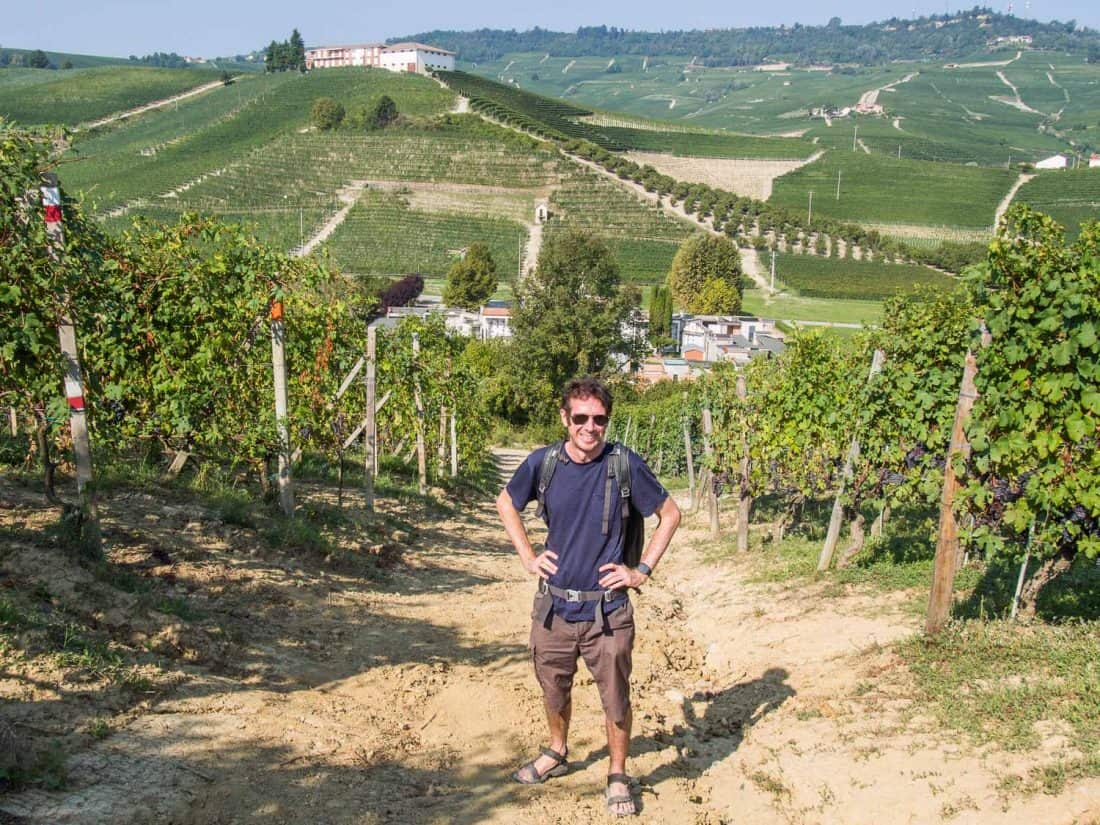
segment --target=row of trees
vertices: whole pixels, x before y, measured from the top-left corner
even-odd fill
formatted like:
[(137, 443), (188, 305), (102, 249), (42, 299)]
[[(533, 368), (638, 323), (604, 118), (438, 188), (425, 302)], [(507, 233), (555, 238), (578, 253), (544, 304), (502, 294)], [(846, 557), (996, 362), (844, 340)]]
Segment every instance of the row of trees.
[(602, 56), (672, 56), (696, 60), (710, 66), (752, 65), (770, 60), (787, 60), (809, 64), (834, 63), (871, 65), (933, 56), (942, 60), (967, 57), (985, 51), (988, 43), (998, 36), (1031, 35), (1035, 46), (1083, 54), (1099, 37), (1093, 29), (1078, 30), (1074, 22), (1024, 20), (989, 8), (975, 7), (969, 10), (905, 20), (896, 18), (859, 25), (845, 25), (835, 16), (824, 26), (789, 26), (654, 32), (637, 31), (604, 26), (579, 27), (575, 32), (556, 32), (536, 27), (527, 31), (482, 29), (466, 32), (439, 30), (412, 35), (409, 39), (436, 44), (459, 53), (468, 61), (487, 62), (515, 53), (547, 53), (561, 57)]
[(356, 107), (349, 115), (343, 104), (328, 96), (320, 97), (315, 100), (311, 110), (311, 121), (315, 128), (322, 131), (330, 131), (345, 125), (358, 131), (381, 129), (385, 128), (397, 120), (399, 113), (395, 102), (387, 95), (383, 94), (373, 105)]
[[(44, 51), (38, 49), (28, 52), (5, 50), (0, 49), (0, 67), (21, 67), (49, 69), (56, 68)], [(66, 69), (72, 68), (72, 62), (67, 59), (61, 67)]]
[(296, 71), (302, 72), (306, 71), (306, 65), (304, 41), (296, 27), (288, 40), (280, 42), (273, 40), (266, 48), (264, 54), (264, 64), (266, 72)]
[(845, 251), (859, 245), (865, 257), (912, 261), (956, 272), (981, 259), (985, 248), (983, 244), (945, 242), (934, 248), (915, 247), (882, 235), (876, 230), (818, 215), (809, 220), (801, 211), (795, 212), (746, 196), (742, 196), (701, 183), (686, 183), (659, 172), (649, 164), (640, 165), (618, 154), (606, 150), (588, 141), (572, 140), (562, 144), (566, 151), (598, 164), (622, 179), (632, 181), (682, 207), (689, 214), (694, 214), (701, 220), (709, 220), (714, 228), (746, 245), (767, 245), (761, 237), (769, 233), (789, 244), (796, 240), (814, 238), (815, 249), (824, 252), (824, 238), (829, 237), (828, 251), (835, 256), (839, 247), (836, 241), (845, 241)]
[[(865, 334), (853, 346), (816, 333), (795, 335), (779, 358), (755, 360), (742, 369), (722, 368), (688, 387), (656, 390), (652, 401), (625, 407), (615, 415), (649, 425), (638, 447), (669, 470), (684, 466), (683, 431), (686, 416), (698, 436), (698, 410), (706, 406), (715, 418), (712, 468), (723, 487), (754, 500), (768, 494), (783, 504), (773, 529), (778, 533), (802, 517), (808, 502), (835, 494), (853, 437), (861, 445), (844, 485), (844, 510), (852, 537), (840, 560), (849, 560), (863, 548), (866, 520), (877, 520), (888, 508), (910, 505), (929, 511), (938, 502), (948, 460), (963, 484), (957, 506), (967, 543), (989, 559), (1018, 560), (1027, 552), (1042, 563), (1022, 594), (1025, 610), (1032, 609), (1041, 587), (1078, 560), (1100, 557), (1100, 390), (1100, 223), (1086, 225), (1077, 241), (1067, 246), (1061, 228), (1047, 217), (1016, 206), (1008, 215), (984, 263), (970, 271), (957, 292), (900, 297), (887, 301), (882, 328)], [(977, 358), (976, 402), (966, 424), (967, 450), (950, 441), (967, 351)], [(880, 371), (868, 378), (875, 349), (885, 356)], [(748, 457), (748, 474), (741, 484), (742, 460)], [(691, 399), (678, 398), (685, 388)]]

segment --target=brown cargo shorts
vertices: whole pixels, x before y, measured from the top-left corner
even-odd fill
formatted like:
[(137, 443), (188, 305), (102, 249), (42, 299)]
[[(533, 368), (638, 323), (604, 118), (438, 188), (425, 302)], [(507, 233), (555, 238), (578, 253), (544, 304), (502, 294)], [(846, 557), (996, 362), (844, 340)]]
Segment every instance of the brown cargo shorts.
[[(606, 617), (609, 632), (604, 634), (599, 621), (569, 622), (556, 616), (552, 617), (549, 628), (533, 617), (530, 644), (536, 677), (542, 688), (547, 709), (552, 713), (560, 713), (570, 704), (573, 682), (578, 666), (578, 658), (582, 657), (597, 686), (606, 717), (615, 723), (623, 722), (630, 707), (630, 680), (635, 629), (633, 606), (628, 598)], [(551, 596), (536, 595), (533, 616), (538, 612), (540, 600)]]

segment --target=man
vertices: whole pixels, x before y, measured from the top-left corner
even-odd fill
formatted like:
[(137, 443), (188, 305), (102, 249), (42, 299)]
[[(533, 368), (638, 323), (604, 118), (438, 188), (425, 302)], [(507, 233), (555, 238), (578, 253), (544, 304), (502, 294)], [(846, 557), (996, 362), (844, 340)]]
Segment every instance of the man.
[(536, 758), (517, 769), (512, 778), (527, 785), (566, 774), (572, 686), (579, 656), (583, 658), (597, 685), (604, 711), (610, 764), (606, 795), (608, 812), (619, 817), (637, 813), (625, 770), (632, 724), (629, 683), (634, 632), (633, 610), (626, 590), (646, 584), (680, 522), (680, 510), (640, 457), (629, 451), (631, 502), (644, 517), (656, 513), (660, 521), (636, 568), (623, 565), (623, 531), (617, 479), (611, 486), (612, 501), (605, 503), (611, 446), (605, 440), (612, 404), (610, 393), (600, 381), (587, 378), (570, 381), (563, 390), (560, 415), (567, 432), (552, 479), (544, 493), (548, 534), (544, 551), (536, 555), (519, 512), (537, 497), (543, 459), (550, 446), (534, 451), (524, 462), (497, 498), (497, 511), (526, 571), (540, 580), (534, 603), (530, 643), (536, 676), (543, 691), (549, 731), (549, 743)]

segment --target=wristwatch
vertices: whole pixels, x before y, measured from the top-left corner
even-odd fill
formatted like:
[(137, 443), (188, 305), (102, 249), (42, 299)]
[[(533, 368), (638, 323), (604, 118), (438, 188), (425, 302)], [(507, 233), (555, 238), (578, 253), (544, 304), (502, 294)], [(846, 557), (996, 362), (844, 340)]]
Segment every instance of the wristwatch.
[(647, 564), (643, 562), (639, 562), (635, 569), (642, 573), (648, 577), (652, 576), (652, 568)]

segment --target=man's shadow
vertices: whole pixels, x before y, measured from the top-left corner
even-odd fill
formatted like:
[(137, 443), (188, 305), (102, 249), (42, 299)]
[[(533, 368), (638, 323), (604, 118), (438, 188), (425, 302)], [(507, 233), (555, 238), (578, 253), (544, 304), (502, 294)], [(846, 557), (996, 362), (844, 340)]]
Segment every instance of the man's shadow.
[[(665, 715), (656, 708), (652, 715), (662, 728), (649, 735), (633, 736), (631, 744), (631, 756), (664, 751), (674, 746), (677, 754), (669, 761), (637, 779), (641, 792), (669, 778), (694, 779), (735, 752), (743, 741), (746, 731), (797, 693), (787, 682), (790, 673), (785, 668), (769, 668), (758, 678), (734, 684), (721, 690), (698, 692), (682, 699), (677, 713)], [(585, 767), (607, 756), (606, 746), (589, 754), (580, 765)], [(637, 729), (641, 720), (636, 718), (634, 724)]]

